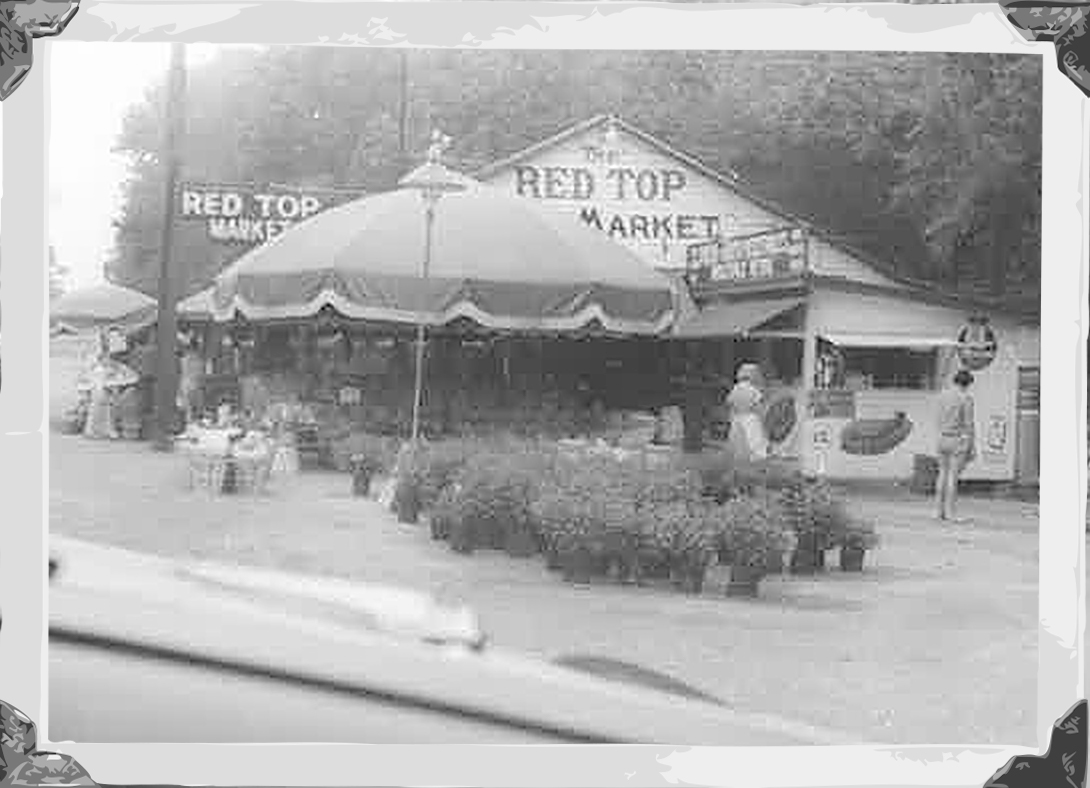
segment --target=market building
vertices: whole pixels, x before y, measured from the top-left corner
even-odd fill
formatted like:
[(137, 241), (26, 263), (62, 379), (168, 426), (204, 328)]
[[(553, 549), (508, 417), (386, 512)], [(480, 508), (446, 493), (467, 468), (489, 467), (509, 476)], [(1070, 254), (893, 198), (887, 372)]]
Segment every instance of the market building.
[(709, 411), (730, 386), (735, 368), (745, 361), (759, 361), (769, 382), (767, 427), (776, 455), (797, 458), (806, 470), (840, 478), (906, 478), (912, 476), (919, 456), (934, 454), (937, 394), (959, 364), (973, 370), (979, 454), (963, 478), (1036, 484), (1039, 462), (1040, 319), (1005, 313), (896, 278), (864, 255), (753, 195), (733, 177), (718, 173), (618, 118), (606, 116), (586, 121), (483, 170), (477, 177), (509, 193), (546, 203), (570, 213), (574, 220), (603, 233), (682, 283), (693, 308), (678, 316), (672, 332), (702, 370), (688, 385), (706, 389), (696, 408)]

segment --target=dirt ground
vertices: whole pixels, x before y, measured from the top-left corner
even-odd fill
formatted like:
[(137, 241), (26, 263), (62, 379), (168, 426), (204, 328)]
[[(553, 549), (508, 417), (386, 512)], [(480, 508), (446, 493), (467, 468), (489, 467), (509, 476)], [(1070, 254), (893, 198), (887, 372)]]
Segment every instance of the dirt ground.
[[(831, 572), (816, 579), (772, 578), (763, 583), (760, 600), (746, 601), (613, 586), (572, 587), (545, 571), (541, 561), (487, 554), (459, 557), (418, 527), (401, 525), (376, 501), (351, 498), (347, 476), (309, 473), (280, 483), (269, 497), (219, 497), (186, 489), (183, 459), (155, 453), (143, 444), (98, 442), (52, 434), (50, 448), (50, 527), (53, 532), (160, 554), (208, 558), (420, 588), (475, 608), (497, 645), (548, 656), (583, 653), (630, 660), (667, 672), (749, 711), (778, 713), (855, 734), (861, 742), (1029, 744), (1035, 741), (1037, 637), (1037, 506), (1026, 502), (965, 500), (970, 525), (944, 529), (933, 520), (929, 502), (902, 496), (858, 495), (851, 504), (876, 522), (882, 543), (861, 576)], [(59, 383), (74, 368), (71, 359), (59, 353), (53, 367), (52, 409), (56, 414), (66, 401)]]
[(588, 653), (632, 660), (672, 674), (750, 710), (777, 712), (860, 734), (861, 739), (900, 742), (954, 741), (1020, 743), (1032, 740), (1035, 706), (1037, 583), (1035, 506), (974, 500), (965, 507), (976, 523), (958, 533), (937, 529), (925, 502), (860, 500), (854, 504), (877, 521), (883, 543), (862, 577), (832, 572), (817, 579), (769, 578), (756, 601), (687, 597), (657, 590), (599, 586), (585, 589), (566, 586), (536, 562), (487, 553), (463, 558), (429, 539), (425, 529), (398, 524), (377, 502), (352, 499), (344, 475), (303, 475), (266, 498), (223, 498), (186, 490), (181, 458), (156, 454), (143, 446), (52, 436), (50, 526), (53, 532), (160, 554), (217, 559), (426, 589), (446, 600), (473, 605), (498, 645), (548, 655)]

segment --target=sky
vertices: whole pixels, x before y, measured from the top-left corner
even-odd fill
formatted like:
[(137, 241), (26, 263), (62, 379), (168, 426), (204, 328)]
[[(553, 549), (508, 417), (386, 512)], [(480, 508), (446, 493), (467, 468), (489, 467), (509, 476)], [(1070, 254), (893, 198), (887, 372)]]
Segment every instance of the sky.
[[(58, 40), (47, 42), (51, 50), (50, 234), (59, 262), (69, 269), (68, 287), (83, 287), (103, 280), (103, 266), (113, 244), (112, 220), (119, 214), (127, 166), (124, 157), (111, 153), (127, 108), (142, 99), (146, 88), (166, 74), (170, 57), (169, 43), (69, 42)], [(190, 63), (197, 63), (212, 57), (216, 48), (209, 45), (191, 45), (186, 55)]]

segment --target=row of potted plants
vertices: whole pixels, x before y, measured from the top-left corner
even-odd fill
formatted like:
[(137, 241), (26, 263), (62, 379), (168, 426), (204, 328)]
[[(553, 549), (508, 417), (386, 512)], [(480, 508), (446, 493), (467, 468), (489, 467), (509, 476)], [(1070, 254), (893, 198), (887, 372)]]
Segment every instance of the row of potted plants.
[(872, 528), (850, 517), (841, 499), (830, 486), (769, 465), (748, 468), (718, 459), (693, 465), (691, 459), (661, 467), (600, 453), (573, 455), (546, 443), (461, 440), (431, 444), (400, 458), (393, 506), (402, 522), (415, 522), (426, 513), (434, 538), (447, 540), (453, 550), (466, 554), (478, 549), (502, 549), (518, 557), (543, 553), (549, 566), (574, 582), (587, 582), (596, 575), (634, 584), (666, 579), (683, 590), (698, 594), (712, 565), (731, 567), (728, 593), (753, 594), (762, 577), (785, 570), (784, 555), (790, 554), (790, 571), (805, 574), (823, 569), (825, 551), (839, 547), (843, 569), (860, 571), (864, 553), (877, 544)]

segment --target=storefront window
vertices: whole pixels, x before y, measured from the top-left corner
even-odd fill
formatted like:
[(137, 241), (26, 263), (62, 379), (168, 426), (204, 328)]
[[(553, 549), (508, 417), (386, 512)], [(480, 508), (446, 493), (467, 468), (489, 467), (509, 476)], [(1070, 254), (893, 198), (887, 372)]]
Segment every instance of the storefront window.
[(843, 361), (843, 386), (854, 390), (885, 389), (929, 390), (936, 387), (937, 352), (933, 351), (921, 351), (898, 348), (840, 348)]

